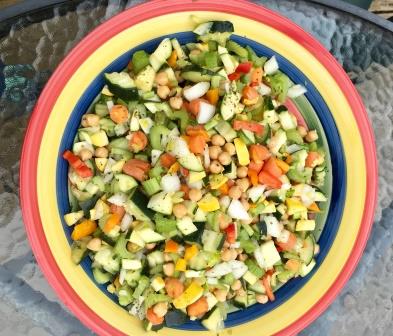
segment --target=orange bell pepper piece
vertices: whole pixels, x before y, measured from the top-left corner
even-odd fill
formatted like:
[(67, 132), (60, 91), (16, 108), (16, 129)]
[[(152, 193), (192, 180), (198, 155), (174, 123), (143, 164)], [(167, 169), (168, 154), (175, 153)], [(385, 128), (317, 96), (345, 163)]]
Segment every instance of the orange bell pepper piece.
[(168, 240), (165, 245), (165, 249), (164, 252), (169, 253), (176, 253), (178, 252), (179, 244), (172, 240)]
[(75, 226), (73, 231), (71, 235), (71, 237), (75, 242), (75, 240), (79, 240), (90, 235), (96, 230), (97, 226), (96, 222), (91, 220), (84, 220), (79, 224)]
[(177, 54), (176, 50), (173, 50), (170, 56), (167, 61), (168, 65), (172, 68), (175, 68), (177, 65), (176, 60), (177, 62)]
[(109, 233), (112, 229), (120, 223), (121, 219), (120, 215), (116, 213), (114, 213), (110, 215), (105, 224), (103, 230), (105, 233)]
[(289, 169), (289, 165), (284, 161), (279, 159), (276, 159), (276, 163), (277, 165), (281, 170), (285, 175), (287, 173)]
[(206, 96), (207, 100), (213, 105), (216, 105), (219, 99), (219, 90), (218, 88), (214, 88), (207, 91)]
[(199, 250), (197, 246), (198, 245), (193, 244), (185, 249), (185, 253), (184, 258), (187, 262), (189, 260), (198, 254)]

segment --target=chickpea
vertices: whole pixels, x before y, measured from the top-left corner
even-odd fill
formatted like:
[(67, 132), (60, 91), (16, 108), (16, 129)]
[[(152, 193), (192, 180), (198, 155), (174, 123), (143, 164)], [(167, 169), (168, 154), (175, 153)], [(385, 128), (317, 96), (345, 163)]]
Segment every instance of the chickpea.
[(310, 143), (316, 141), (318, 139), (318, 135), (316, 131), (317, 130), (311, 130), (313, 131), (309, 131), (305, 137), (305, 140)]
[(210, 158), (214, 160), (218, 159), (219, 155), (223, 152), (222, 151), (221, 147), (217, 146), (210, 146), (209, 149), (209, 154)]
[(202, 198), (202, 194), (201, 190), (197, 189), (190, 189), (189, 193), (189, 197), (191, 201), (197, 202), (198, 201)]
[(234, 249), (232, 249), (230, 250), (231, 254), (231, 259), (229, 260), (235, 260), (237, 258), (238, 254), (236, 250)]
[(87, 245), (87, 247), (89, 250), (97, 252), (100, 248), (102, 244), (101, 239), (99, 238), (92, 238)]
[(174, 274), (175, 268), (174, 263), (167, 263), (163, 265), (163, 271), (165, 275), (170, 277), (171, 276)]
[(307, 131), (305, 127), (303, 126), (299, 126), (298, 125), (297, 130), (299, 133), (301, 137), (305, 137), (307, 135)]
[(198, 49), (193, 49), (192, 51), (191, 49), (190, 55), (198, 55), (202, 52)]
[(94, 152), (95, 157), (102, 158), (107, 158), (109, 154), (109, 152), (107, 148), (105, 147), (99, 147), (95, 149), (95, 154)]
[(250, 207), (250, 205), (247, 200), (243, 199), (241, 199), (241, 202), (246, 211), (248, 211)]
[(158, 84), (156, 85), (165, 86), (169, 83), (167, 82), (169, 82), (167, 73), (164, 71), (160, 71), (162, 72), (157, 73), (155, 77), (155, 82)]
[(178, 82), (179, 83), (183, 82), (184, 80), (181, 75), (181, 71), (180, 70), (176, 70), (178, 71), (175, 71), (175, 75), (176, 79)]
[(225, 249), (229, 248), (230, 245), (226, 240), (223, 245), (224, 250)]
[(78, 154), (82, 161), (86, 161), (92, 158), (92, 154), (93, 155), (91, 151), (85, 148), (81, 150)]
[(224, 150), (232, 156), (236, 154), (236, 150), (234, 144), (232, 143), (226, 143), (224, 146)]
[(223, 168), (221, 164), (218, 161), (214, 160), (215, 161), (211, 162), (210, 166), (209, 169), (210, 167), (210, 172), (214, 174), (218, 174), (222, 172)]
[(183, 103), (183, 99), (181, 97), (175, 96), (170, 98), (169, 103), (172, 108), (176, 110), (178, 110), (182, 107)]
[(244, 192), (249, 188), (250, 184), (249, 179), (247, 178), (241, 178), (243, 179), (238, 179), (236, 182), (236, 183), (240, 188), (242, 192)]
[(169, 253), (164, 253), (164, 260), (165, 262), (169, 262), (173, 260)]
[(211, 141), (213, 145), (220, 146), (224, 146), (225, 142), (225, 141), (224, 137), (220, 136), (222, 135), (216, 134), (214, 136), (213, 134)]
[(168, 86), (158, 86), (157, 88), (157, 92), (158, 96), (162, 99), (166, 99), (168, 96), (170, 92), (170, 90)]
[(226, 216), (222, 214), (220, 214), (218, 218), (218, 219), (220, 230), (225, 230), (229, 225), (230, 221), (227, 216)]
[(228, 291), (223, 289), (216, 289), (214, 292), (214, 294), (218, 302), (225, 302), (226, 300), (226, 298)]
[(183, 218), (187, 213), (187, 209), (183, 203), (178, 203), (173, 206), (173, 214), (174, 214), (176, 218)]
[(231, 163), (231, 158), (230, 154), (226, 152), (222, 152), (218, 157), (219, 162), (223, 165), (227, 165)]
[(82, 118), (82, 119), (81, 123), (83, 127), (91, 127), (98, 126), (99, 124), (100, 118), (98, 115), (94, 114), (85, 114)]
[(156, 244), (157, 243), (148, 243), (150, 244), (146, 244), (145, 246), (147, 250), (151, 250), (155, 248)]
[(242, 288), (241, 288), (237, 290), (236, 293), (237, 296), (245, 296), (246, 294), (245, 290)]
[(248, 172), (248, 168), (244, 166), (241, 166), (237, 168), (237, 177), (242, 178), (248, 177), (247, 176)]
[(232, 253), (230, 249), (224, 249), (221, 253), (221, 259), (226, 262), (232, 260)]
[(257, 294), (255, 297), (257, 302), (261, 304), (264, 304), (268, 302), (268, 298), (267, 295), (261, 294)]
[(239, 186), (235, 185), (230, 188), (228, 193), (229, 197), (233, 198), (231, 199), (236, 199), (236, 200), (240, 198), (242, 193), (242, 192)]
[(242, 288), (242, 286), (241, 281), (237, 279), (231, 286), (231, 289), (235, 291), (237, 291)]
[(156, 317), (161, 317), (165, 316), (168, 310), (168, 306), (167, 302), (160, 302), (156, 304), (155, 304), (153, 308), (153, 312), (158, 316)]
[(247, 258), (248, 260), (248, 258), (247, 254), (239, 254), (237, 259), (240, 261), (245, 261)]

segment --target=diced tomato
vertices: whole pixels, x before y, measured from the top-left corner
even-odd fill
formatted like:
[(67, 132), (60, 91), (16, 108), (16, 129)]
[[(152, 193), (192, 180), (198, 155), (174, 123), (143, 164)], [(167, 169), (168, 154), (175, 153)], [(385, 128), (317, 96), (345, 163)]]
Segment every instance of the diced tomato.
[(252, 67), (252, 62), (244, 62), (239, 64), (235, 71), (237, 73), (242, 73), (246, 74), (249, 73)]
[(237, 234), (237, 228), (235, 223), (232, 223), (228, 225), (229, 226), (225, 229), (226, 235), (226, 239), (228, 242), (228, 243), (232, 244), (236, 242)]
[(260, 67), (253, 69), (251, 76), (251, 86), (259, 86), (260, 83), (261, 85), (263, 74), (263, 69)]
[(275, 299), (275, 297), (271, 287), (271, 283), (270, 282), (271, 278), (271, 274), (267, 273), (266, 273), (262, 279), (262, 282), (264, 287), (266, 291), (266, 293), (270, 301), (274, 301)]
[(255, 145), (251, 145), (249, 150), (250, 152), (251, 158), (254, 162), (258, 164), (262, 163), (271, 156), (271, 154), (268, 149), (268, 148), (262, 145), (257, 144)]
[(281, 187), (282, 183), (279, 179), (275, 177), (264, 171), (261, 171), (258, 176), (259, 181), (260, 183), (269, 187), (273, 189), (277, 189)]
[(198, 125), (194, 126), (188, 126), (186, 129), (186, 134), (189, 136), (195, 136), (199, 135), (203, 136), (206, 141), (210, 139), (210, 137), (203, 125)]
[(168, 153), (163, 153), (160, 158), (160, 162), (162, 166), (169, 169), (176, 161), (176, 158), (170, 154)]
[(202, 154), (204, 151), (206, 145), (206, 141), (204, 137), (201, 135), (197, 135), (195, 136), (190, 136), (188, 140), (188, 145), (190, 149), (191, 152), (195, 154)]
[(144, 132), (140, 131), (136, 131), (136, 132), (131, 133), (131, 137), (129, 141), (129, 148), (136, 153), (146, 148), (148, 141), (147, 137)]
[(265, 127), (257, 122), (253, 121), (238, 120), (234, 120), (233, 123), (233, 128), (236, 130), (242, 130), (242, 129), (250, 131), (255, 133), (258, 135), (259, 135), (263, 134), (264, 128)]
[(288, 242), (281, 242), (277, 241), (275, 242), (277, 247), (278, 247), (283, 251), (290, 251), (295, 247), (297, 240), (296, 236), (294, 233), (290, 233), (289, 237), (287, 241)]
[(257, 90), (253, 87), (249, 86), (245, 86), (243, 89), (242, 94), (243, 98), (248, 100), (252, 101), (259, 98), (259, 94)]
[(153, 325), (158, 325), (163, 323), (164, 321), (164, 317), (160, 317), (155, 314), (153, 308), (154, 307), (150, 307), (146, 312), (146, 317), (152, 324)]
[(207, 100), (200, 98), (193, 100), (190, 102), (188, 104), (187, 110), (193, 115), (196, 117), (198, 116), (200, 109), (200, 103), (203, 102), (209, 103)]
[(310, 152), (309, 152), (305, 162), (305, 166), (308, 167), (313, 168), (315, 165), (315, 161), (319, 159), (320, 158), (320, 154), (318, 152), (312, 151)]
[(234, 81), (240, 79), (241, 75), (240, 73), (235, 72), (233, 73), (228, 75), (228, 79), (231, 81)]
[(110, 117), (115, 123), (120, 124), (127, 122), (129, 115), (128, 108), (123, 105), (115, 105), (111, 108), (110, 113)]
[(124, 164), (123, 169), (122, 169), (124, 173), (133, 177), (139, 181), (141, 181), (145, 180), (147, 171), (150, 169), (150, 164), (147, 162), (142, 160), (136, 159), (130, 159)]
[(207, 300), (208, 299), (204, 296), (198, 299), (198, 300), (187, 307), (187, 313), (189, 316), (196, 317), (201, 317), (209, 310), (209, 306)]
[(110, 207), (110, 211), (111, 213), (115, 213), (119, 215), (121, 219), (124, 216), (125, 212), (125, 210), (123, 206), (119, 206), (115, 204), (111, 204)]
[(180, 173), (184, 176), (186, 177), (189, 176), (189, 170), (183, 167), (180, 168)]
[(69, 165), (73, 168), (78, 175), (83, 178), (91, 177), (94, 175), (92, 170), (77, 156), (70, 151), (71, 150), (66, 150), (63, 154), (63, 158), (68, 161)]
[(264, 161), (258, 162), (258, 163), (252, 160), (249, 165), (248, 168), (249, 170), (253, 170), (257, 172), (258, 173), (260, 172), (264, 164)]
[(189, 199), (189, 193), (190, 187), (189, 189), (188, 185), (184, 184), (182, 184), (180, 188), (180, 191), (184, 192), (184, 194), (183, 198), (185, 199)]
[(271, 157), (265, 162), (265, 163), (262, 169), (262, 171), (263, 171), (271, 175), (272, 176), (277, 178), (281, 176), (282, 175), (282, 171), (279, 166), (278, 166), (275, 158)]

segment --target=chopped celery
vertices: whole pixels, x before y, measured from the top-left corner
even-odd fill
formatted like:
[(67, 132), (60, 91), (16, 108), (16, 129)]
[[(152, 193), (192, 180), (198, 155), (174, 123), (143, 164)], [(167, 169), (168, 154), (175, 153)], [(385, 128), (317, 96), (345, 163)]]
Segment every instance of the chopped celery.
[(176, 220), (172, 219), (165, 218), (162, 214), (156, 213), (154, 218), (156, 225), (156, 231), (160, 233), (168, 233), (177, 229), (177, 224)]

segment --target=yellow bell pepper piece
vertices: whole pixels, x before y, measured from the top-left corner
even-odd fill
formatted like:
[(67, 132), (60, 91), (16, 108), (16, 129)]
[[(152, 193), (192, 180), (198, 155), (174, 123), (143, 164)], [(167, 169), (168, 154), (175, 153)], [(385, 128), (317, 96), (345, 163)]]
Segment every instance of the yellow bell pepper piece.
[(194, 257), (194, 256), (198, 254), (199, 250), (197, 245), (193, 244), (185, 249), (185, 252), (184, 259), (188, 261), (189, 260)]
[(235, 138), (234, 141), (236, 151), (238, 159), (240, 165), (245, 166), (249, 164), (250, 163), (250, 159), (249, 152), (246, 145), (240, 138)]
[(288, 215), (292, 215), (296, 214), (300, 212), (307, 212), (307, 209), (302, 203), (299, 199), (295, 198), (289, 198), (287, 199), (286, 200), (286, 204), (288, 208)]
[(210, 184), (210, 188), (214, 190), (214, 189), (218, 189), (228, 181), (228, 177), (220, 174), (215, 174), (217, 175), (211, 175), (209, 183)]
[(173, 174), (178, 172), (180, 168), (180, 164), (177, 162), (175, 162), (175, 163), (171, 165), (168, 171), (169, 174)]
[(180, 271), (185, 272), (186, 270), (186, 266), (187, 264), (185, 259), (181, 258), (179, 258), (176, 263), (175, 268), (176, 271)]
[(96, 222), (95, 222), (91, 220), (84, 220), (84, 221), (74, 227), (74, 229), (71, 235), (71, 237), (75, 242), (75, 240), (79, 240), (90, 235), (96, 230), (97, 226)]
[(211, 212), (220, 209), (220, 205), (218, 199), (209, 193), (207, 193), (197, 204), (202, 210), (206, 212)]
[(187, 307), (189, 305), (195, 302), (202, 296), (203, 292), (203, 288), (198, 284), (194, 282), (192, 282), (189, 286), (180, 296), (173, 300), (173, 305), (178, 309), (183, 309)]

